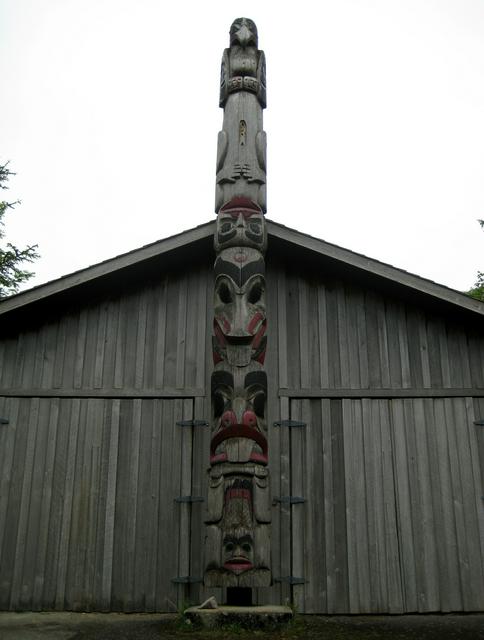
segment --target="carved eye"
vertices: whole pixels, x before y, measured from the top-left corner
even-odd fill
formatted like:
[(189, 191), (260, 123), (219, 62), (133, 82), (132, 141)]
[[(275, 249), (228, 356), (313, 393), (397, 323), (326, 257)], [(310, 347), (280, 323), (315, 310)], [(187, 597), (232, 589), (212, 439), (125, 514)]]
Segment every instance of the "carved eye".
[(223, 234), (229, 233), (232, 230), (233, 226), (233, 222), (229, 221), (225, 221), (227, 222), (223, 222), (220, 227), (220, 233)]
[(260, 417), (264, 417), (265, 401), (265, 394), (262, 390), (255, 395), (252, 401), (255, 414)]
[(213, 408), (215, 417), (219, 417), (224, 413), (227, 403), (228, 405), (228, 400), (226, 396), (219, 390), (214, 392), (213, 397)]
[(218, 295), (222, 303), (227, 304), (231, 303), (233, 301), (232, 294), (228, 286), (225, 282), (222, 282), (218, 290)]
[(254, 222), (250, 222), (249, 227), (250, 231), (255, 235), (262, 235), (262, 225), (258, 222), (252, 221)]
[(242, 544), (242, 550), (246, 552), (247, 553), (251, 551), (251, 546), (248, 542)]
[(248, 298), (249, 303), (254, 304), (256, 304), (261, 298), (263, 292), (262, 283), (260, 282), (256, 282), (252, 287), (249, 293)]
[(225, 545), (225, 550), (228, 552), (232, 552), (234, 549), (234, 543), (232, 542), (227, 542)]

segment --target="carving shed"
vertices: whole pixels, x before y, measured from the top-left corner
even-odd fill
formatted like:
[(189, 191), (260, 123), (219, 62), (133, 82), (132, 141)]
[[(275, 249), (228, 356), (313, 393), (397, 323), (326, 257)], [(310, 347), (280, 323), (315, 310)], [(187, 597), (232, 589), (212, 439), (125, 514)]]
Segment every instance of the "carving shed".
[(215, 595), (219, 602), (274, 604), (290, 602), (305, 613), (387, 613), (480, 611), (484, 610), (484, 304), (461, 293), (265, 219), (266, 205), (265, 140), (261, 117), (266, 104), (264, 53), (258, 49), (254, 22), (240, 18), (231, 25), (230, 46), (223, 54), (220, 103), (225, 115), (219, 141), (216, 179), (216, 220), (0, 301), (0, 610), (165, 611)]
[[(474, 611), (483, 609), (484, 341), (482, 304), (464, 295), (268, 221), (267, 304), (270, 332), (267, 344), (267, 433), (271, 475), (271, 558), (273, 585), (255, 589), (254, 601), (297, 600), (299, 612), (346, 612)], [(2, 609), (47, 609), (167, 611), (176, 599), (197, 601), (219, 590), (203, 587), (207, 471), (211, 437), (210, 380), (212, 368), (213, 222), (0, 302), (1, 326), (0, 477), (0, 605)]]

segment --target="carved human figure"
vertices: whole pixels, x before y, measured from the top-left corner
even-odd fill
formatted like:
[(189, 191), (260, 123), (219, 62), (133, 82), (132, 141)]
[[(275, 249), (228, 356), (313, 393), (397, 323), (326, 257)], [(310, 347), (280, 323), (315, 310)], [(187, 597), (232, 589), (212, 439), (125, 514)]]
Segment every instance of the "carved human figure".
[(217, 155), (216, 200), (215, 209), (217, 213), (222, 206), (238, 197), (246, 197), (261, 208), (262, 213), (266, 212), (266, 138), (262, 122), (262, 111), (266, 104), (265, 54), (257, 48), (257, 29), (251, 20), (241, 18), (234, 21), (230, 33), (231, 46), (224, 51), (222, 62), (220, 96), (220, 106), (224, 108), (224, 118), (222, 130), (218, 135)]
[(258, 50), (258, 34), (256, 25), (252, 20), (245, 18), (237, 18), (232, 24), (230, 30), (230, 48), (225, 49), (222, 60), (219, 107), (224, 107), (229, 94), (238, 91), (248, 91), (256, 94), (263, 109), (266, 105), (266, 79), (265, 56), (263, 51)]

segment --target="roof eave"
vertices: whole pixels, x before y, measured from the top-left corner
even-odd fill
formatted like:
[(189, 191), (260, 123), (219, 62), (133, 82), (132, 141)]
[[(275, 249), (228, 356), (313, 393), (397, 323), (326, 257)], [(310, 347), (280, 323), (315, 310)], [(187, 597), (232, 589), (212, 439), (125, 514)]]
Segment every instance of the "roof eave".
[(279, 239), (296, 245), (360, 270), (370, 275), (385, 279), (411, 289), (417, 293), (430, 296), (444, 302), (484, 316), (484, 303), (463, 293), (393, 266), (354, 252), (303, 233), (272, 221), (268, 221), (268, 231), (270, 235)]
[[(460, 292), (368, 257), (330, 243), (272, 221), (268, 220), (268, 234), (275, 238), (356, 269), (367, 274), (407, 288), (421, 295), (425, 295), (456, 307), (484, 316), (484, 303)], [(35, 287), (0, 301), (0, 315), (4, 314), (69, 290), (120, 270), (169, 253), (197, 242), (209, 239), (214, 233), (214, 220), (194, 228), (115, 257), (52, 281)]]
[(75, 272), (27, 290), (0, 301), (0, 315), (64, 292), (77, 286), (85, 284), (114, 272), (162, 255), (213, 236), (213, 221), (212, 221), (191, 229), (158, 241)]

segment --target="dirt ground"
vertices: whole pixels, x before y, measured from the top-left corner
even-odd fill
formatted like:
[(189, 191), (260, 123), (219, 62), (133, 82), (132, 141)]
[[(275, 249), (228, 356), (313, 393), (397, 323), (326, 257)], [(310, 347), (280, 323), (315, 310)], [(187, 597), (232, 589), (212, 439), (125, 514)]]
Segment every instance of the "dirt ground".
[(446, 615), (366, 616), (296, 616), (295, 621), (277, 630), (269, 631), (245, 630), (236, 626), (214, 631), (195, 629), (185, 623), (176, 615), (154, 614), (44, 613), (14, 613), (0, 612), (0, 640), (160, 640), (222, 640), (234, 638), (241, 640), (250, 638), (291, 640), (296, 638), (322, 640), (484, 640), (484, 614)]

